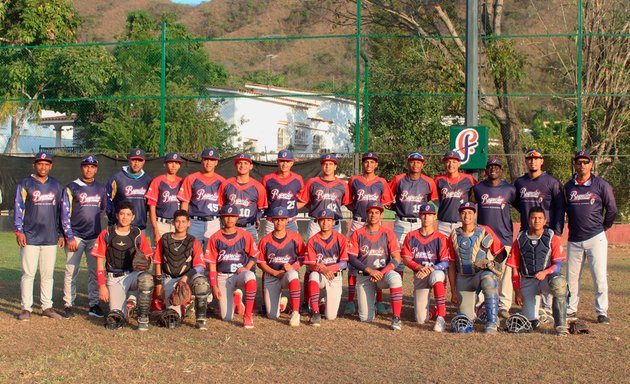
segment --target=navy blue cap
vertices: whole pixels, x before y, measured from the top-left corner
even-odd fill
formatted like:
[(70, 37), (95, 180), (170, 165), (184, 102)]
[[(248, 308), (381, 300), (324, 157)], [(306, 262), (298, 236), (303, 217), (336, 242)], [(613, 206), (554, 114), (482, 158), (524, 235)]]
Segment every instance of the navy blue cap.
[(89, 155), (81, 159), (81, 165), (91, 165), (98, 166), (98, 161), (95, 155)]
[(336, 217), (335, 213), (331, 210), (327, 209), (323, 209), (317, 216), (317, 219), (333, 219), (333, 221)]
[(369, 202), (366, 208), (366, 213), (370, 211), (371, 209), (375, 208), (382, 212), (384, 211), (384, 208), (380, 201), (372, 201), (370, 202)]
[(246, 161), (250, 163), (252, 163), (252, 160), (251, 155), (247, 154), (241, 153), (234, 158), (234, 163), (236, 163), (242, 161)]
[(427, 204), (429, 203), (425, 204), (422, 204), (419, 208), (419, 214), (436, 214), (436, 210), (434, 205), (432, 204)]
[(474, 210), (472, 211), (477, 212), (477, 207), (475, 203), (469, 201), (462, 204), (457, 210), (461, 212), (462, 210), (469, 209)]
[(288, 219), (288, 212), (286, 208), (282, 207), (275, 207), (272, 211), (272, 212), (268, 217), (268, 219), (281, 219), (283, 218)]
[(282, 149), (284, 150), (279, 151), (277, 159), (277, 161), (294, 161), (294, 153), (286, 149)]
[(236, 206), (232, 205), (226, 205), (221, 208), (220, 215), (222, 217), (226, 216), (227, 217), (231, 216), (236, 217), (240, 216), (239, 215), (239, 210)]
[(541, 150), (536, 148), (531, 148), (527, 150), (525, 157), (528, 158), (543, 158), (543, 155)]
[(377, 153), (373, 152), (367, 152), (362, 155), (362, 160), (364, 160), (371, 159), (376, 161), (377, 163), (378, 161), (378, 157)]
[(320, 158), (320, 164), (327, 161), (331, 161), (336, 164), (338, 163), (338, 162), (336, 154), (322, 154)]
[(415, 160), (419, 160), (423, 162), (425, 161), (425, 160), (424, 156), (421, 153), (417, 152), (413, 152), (415, 153), (410, 153), (407, 158), (407, 161)]
[(45, 152), (38, 152), (35, 156), (33, 162), (34, 163), (36, 163), (40, 161), (46, 161), (50, 163), (53, 163), (53, 157), (52, 155)]
[(183, 161), (179, 153), (175, 152), (170, 152), (172, 153), (167, 153), (164, 158), (164, 163), (171, 162), (173, 162), (182, 163)]
[(218, 160), (219, 160), (219, 153), (217, 150), (210, 148), (205, 148), (202, 152), (201, 158), (203, 159)]
[(498, 167), (502, 168), (502, 163), (498, 158), (494, 157), (490, 159), (489, 159), (486, 164), (486, 168), (492, 165), (498, 166)]
[(443, 157), (443, 160), (452, 159), (456, 160), (461, 161), (461, 157), (460, 156), (457, 152), (453, 150), (446, 151)]
[(129, 160), (136, 159), (145, 160), (145, 157), (146, 155), (144, 150), (140, 148), (132, 148), (129, 153), (128, 158)]
[(590, 154), (588, 151), (580, 150), (581, 151), (577, 151), (574, 156), (574, 161), (575, 159), (579, 159), (581, 158), (590, 160), (592, 159)]

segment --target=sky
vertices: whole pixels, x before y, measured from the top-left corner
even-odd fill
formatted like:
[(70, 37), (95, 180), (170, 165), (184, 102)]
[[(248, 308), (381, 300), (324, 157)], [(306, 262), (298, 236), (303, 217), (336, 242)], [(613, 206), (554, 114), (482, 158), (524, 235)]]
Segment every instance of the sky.
[(171, 2), (179, 4), (197, 5), (203, 2), (208, 2), (211, 0), (171, 0)]

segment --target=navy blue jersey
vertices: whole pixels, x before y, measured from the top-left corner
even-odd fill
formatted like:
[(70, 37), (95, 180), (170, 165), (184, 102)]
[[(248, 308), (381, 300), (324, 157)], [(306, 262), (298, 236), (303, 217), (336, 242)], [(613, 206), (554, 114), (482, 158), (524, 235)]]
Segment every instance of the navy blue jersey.
[(123, 200), (127, 200), (131, 202), (134, 208), (135, 218), (131, 225), (137, 226), (142, 230), (146, 229), (147, 217), (147, 208), (145, 195), (152, 180), (153, 179), (142, 170), (138, 178), (128, 172), (128, 166), (124, 166), (121, 171), (117, 172), (106, 184), (108, 196), (107, 213), (110, 225), (116, 223), (115, 212), (115, 208), (117, 203)]
[(31, 175), (20, 182), (17, 186), (15, 201), (14, 224), (14, 230), (25, 235), (27, 245), (35, 245), (40, 246), (57, 244), (59, 237), (62, 237), (61, 223), (60, 219), (62, 186), (57, 180), (52, 177), (48, 177), (45, 182), (41, 182)]
[(271, 268), (278, 271), (283, 269), (284, 264), (291, 264), (295, 270), (300, 267), (306, 252), (304, 241), (298, 233), (290, 231), (286, 231), (286, 236), (282, 239), (276, 239), (272, 232), (265, 236), (260, 242), (258, 248), (260, 254), (258, 258), (258, 263), (266, 264)]
[(568, 220), (568, 226), (569, 232), (568, 241), (577, 242), (587, 240), (611, 227), (617, 213), (616, 201), (611, 186), (603, 179), (592, 174), (591, 177), (585, 183), (581, 184), (576, 181), (575, 177), (567, 182), (564, 187)]
[(180, 201), (189, 203), (188, 211), (191, 216), (208, 217), (214, 217), (218, 216), (219, 210), (219, 188), (221, 184), (225, 179), (221, 176), (215, 173), (210, 177), (204, 176), (200, 171), (186, 176), (183, 182), (177, 196)]
[(502, 180), (497, 187), (493, 187), (487, 179), (473, 186), (473, 193), (477, 206), (477, 223), (491, 227), (504, 246), (511, 246), (513, 239), (513, 225), (510, 214), (510, 205), (514, 205), (516, 200), (516, 188), (512, 185)]
[(535, 179), (531, 179), (528, 173), (520, 177), (515, 181), (514, 185), (516, 189), (516, 201), (515, 205), (520, 212), (521, 230), (528, 230), (528, 215), (531, 207), (538, 206), (542, 207), (548, 222), (547, 226), (553, 230), (555, 234), (560, 235), (563, 233), (565, 208), (564, 205), (564, 198), (560, 182), (552, 176), (544, 172)]
[(351, 234), (348, 247), (348, 254), (352, 265), (356, 268), (362, 270), (366, 267), (374, 269), (380, 270), (387, 266), (392, 260), (392, 254), (400, 251), (399, 243), (393, 231), (388, 228), (382, 227), (374, 234), (370, 234), (367, 225), (358, 229)]
[(472, 187), (476, 184), (476, 180), (470, 175), (464, 173), (460, 173), (457, 179), (451, 179), (444, 175), (440, 175), (435, 178), (435, 182), (437, 189), (439, 201), (438, 220), (452, 223), (459, 222), (459, 208), (461, 204), (468, 202), (471, 194)]
[(159, 217), (169, 219), (173, 219), (174, 213), (180, 208), (180, 202), (177, 196), (182, 183), (182, 178), (178, 177), (173, 181), (168, 181), (165, 175), (161, 175), (153, 179), (145, 196), (147, 201), (147, 205), (152, 206), (156, 206), (156, 216)]
[(397, 217), (406, 218), (419, 218), (419, 210), (421, 205), (438, 199), (437, 189), (434, 180), (422, 173), (418, 179), (414, 180), (410, 179), (407, 174), (401, 174), (394, 177), (390, 183), (390, 188), (395, 198), (395, 209)]
[(253, 238), (250, 233), (240, 228), (236, 228), (236, 233), (231, 236), (226, 236), (221, 230), (216, 232), (210, 237), (206, 246), (205, 257), (209, 264), (215, 264), (217, 272), (222, 273), (235, 273), (240, 267), (244, 267), (250, 260), (256, 261), (259, 253), (257, 249)]
[(235, 205), (239, 210), (238, 225), (254, 224), (258, 218), (258, 213), (267, 207), (267, 198), (265, 189), (260, 182), (252, 178), (246, 183), (240, 184), (235, 177), (231, 177), (223, 182), (220, 186), (219, 191), (219, 205)]
[(309, 216), (315, 218), (325, 209), (333, 211), (337, 219), (341, 218), (341, 207), (350, 203), (350, 194), (348, 184), (344, 181), (336, 177), (334, 180), (325, 180), (319, 176), (309, 179), (298, 198), (298, 201), (309, 204)]
[(384, 206), (392, 203), (394, 199), (389, 186), (385, 179), (380, 177), (376, 177), (369, 181), (362, 176), (352, 176), (348, 182), (350, 193), (353, 213), (353, 217), (358, 218), (366, 219), (367, 215), (366, 210), (368, 205), (374, 202), (379, 202)]
[(265, 211), (265, 216), (269, 216), (275, 207), (282, 207), (287, 209), (289, 217), (294, 217), (298, 215), (297, 202), (297, 196), (305, 186), (301, 176), (292, 172), (285, 178), (280, 178), (277, 173), (273, 173), (265, 175), (262, 180), (262, 184), (266, 190), (267, 202), (267, 207)]
[(73, 240), (75, 236), (85, 240), (91, 240), (96, 238), (101, 232), (101, 216), (105, 213), (107, 197), (105, 186), (97, 181), (88, 184), (80, 179), (76, 179), (70, 183), (64, 188), (62, 196), (63, 205), (61, 213), (61, 217), (62, 225), (65, 237), (69, 240)]

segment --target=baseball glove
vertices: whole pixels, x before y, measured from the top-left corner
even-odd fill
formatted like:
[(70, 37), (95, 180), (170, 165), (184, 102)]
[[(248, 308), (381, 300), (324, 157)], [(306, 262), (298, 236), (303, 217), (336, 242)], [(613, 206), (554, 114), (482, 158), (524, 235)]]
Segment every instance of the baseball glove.
[(145, 271), (148, 269), (149, 263), (147, 258), (143, 251), (137, 248), (136, 248), (130, 252), (132, 252), (132, 267), (134, 271)]
[(579, 321), (574, 321), (569, 323), (569, 332), (576, 335), (583, 334), (589, 334), (590, 332), (586, 323), (583, 322), (578, 320)]
[(494, 262), (485, 258), (483, 258), (475, 260), (474, 264), (477, 269), (482, 270), (489, 270), (495, 274), (498, 278), (501, 278), (502, 274), (502, 273), (496, 266)]
[(171, 305), (178, 306), (186, 306), (191, 302), (192, 296), (190, 288), (188, 284), (179, 282), (175, 287), (175, 288), (170, 296), (170, 301)]
[(118, 310), (111, 310), (105, 320), (105, 325), (104, 323), (105, 328), (111, 330), (115, 330), (124, 326), (126, 322), (126, 319), (122, 311)]

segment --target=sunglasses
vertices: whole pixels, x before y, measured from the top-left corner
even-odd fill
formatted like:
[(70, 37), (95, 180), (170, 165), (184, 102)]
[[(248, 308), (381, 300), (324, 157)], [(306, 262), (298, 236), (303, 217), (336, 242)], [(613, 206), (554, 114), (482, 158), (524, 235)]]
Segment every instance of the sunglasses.
[(574, 164), (577, 165), (581, 165), (590, 164), (591, 162), (591, 160), (587, 160), (588, 159), (584, 160), (580, 160), (574, 161)]

